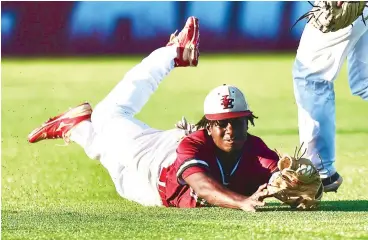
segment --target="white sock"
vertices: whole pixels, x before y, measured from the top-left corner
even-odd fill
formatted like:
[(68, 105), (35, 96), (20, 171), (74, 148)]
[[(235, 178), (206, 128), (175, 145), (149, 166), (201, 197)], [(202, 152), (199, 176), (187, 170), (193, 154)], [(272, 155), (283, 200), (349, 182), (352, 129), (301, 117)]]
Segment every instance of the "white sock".
[(70, 140), (78, 144), (84, 149), (86, 153), (89, 158), (99, 160), (100, 154), (99, 148), (98, 145), (95, 140), (96, 135), (93, 128), (92, 123), (88, 120), (84, 121), (83, 121), (71, 129), (70, 136)]

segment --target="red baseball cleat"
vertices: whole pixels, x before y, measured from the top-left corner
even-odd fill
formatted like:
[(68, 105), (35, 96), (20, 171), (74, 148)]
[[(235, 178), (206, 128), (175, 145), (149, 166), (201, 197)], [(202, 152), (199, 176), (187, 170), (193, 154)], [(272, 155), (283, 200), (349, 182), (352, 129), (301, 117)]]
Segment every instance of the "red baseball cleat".
[(192, 16), (188, 18), (184, 27), (180, 33), (176, 36), (177, 31), (171, 34), (169, 42), (166, 46), (170, 46), (174, 45), (178, 46), (178, 56), (174, 59), (175, 63), (175, 67), (197, 66), (198, 62), (199, 54), (199, 48), (198, 50), (199, 42), (199, 23), (198, 19)]
[(51, 118), (40, 126), (31, 132), (28, 136), (28, 141), (31, 143), (35, 143), (42, 140), (47, 139), (64, 138), (65, 142), (69, 142), (68, 133), (72, 128), (81, 122), (85, 120), (91, 119), (92, 109), (89, 103), (84, 103), (74, 108), (72, 108), (65, 112), (55, 117)]

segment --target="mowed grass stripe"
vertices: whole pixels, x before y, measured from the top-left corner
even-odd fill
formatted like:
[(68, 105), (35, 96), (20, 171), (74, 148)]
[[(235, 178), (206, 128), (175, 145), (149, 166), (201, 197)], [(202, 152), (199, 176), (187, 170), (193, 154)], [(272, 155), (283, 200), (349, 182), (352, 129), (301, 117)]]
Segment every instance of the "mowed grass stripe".
[[(67, 147), (60, 147), (55, 144), (63, 144), (62, 140), (46, 141), (31, 145), (25, 140), (28, 133), (49, 117), (87, 100), (94, 106), (108, 93), (130, 68), (140, 61), (139, 57), (123, 58), (2, 59), (2, 238), (8, 239), (223, 239), (368, 239), (368, 179), (368, 164), (367, 103), (351, 95), (347, 82), (347, 73), (345, 67), (335, 84), (337, 109), (337, 167), (345, 181), (338, 194), (330, 193), (325, 195), (320, 211), (304, 212), (293, 211), (274, 200), (268, 200), (269, 205), (254, 214), (221, 208), (186, 209), (147, 208), (120, 198), (117, 194), (106, 170), (96, 161), (89, 160), (81, 148), (74, 144)], [(293, 55), (210, 55), (202, 54), (198, 68), (175, 69), (163, 82), (137, 117), (155, 128), (170, 129), (183, 115), (193, 122), (199, 120), (203, 113), (203, 99), (213, 87), (226, 83), (236, 85), (243, 90), (252, 110), (259, 118), (250, 130), (254, 134), (261, 136), (270, 147), (292, 153), (298, 142), (297, 111), (293, 94), (291, 70)]]

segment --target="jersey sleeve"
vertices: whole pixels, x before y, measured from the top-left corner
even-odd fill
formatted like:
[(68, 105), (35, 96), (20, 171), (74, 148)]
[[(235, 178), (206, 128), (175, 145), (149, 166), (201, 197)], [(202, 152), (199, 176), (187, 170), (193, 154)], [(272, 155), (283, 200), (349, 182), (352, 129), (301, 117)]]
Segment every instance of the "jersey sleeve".
[(264, 143), (262, 139), (258, 138), (257, 144), (258, 154), (257, 153), (258, 157), (260, 163), (264, 168), (269, 169), (270, 173), (271, 173), (277, 170), (277, 165), (279, 158), (276, 152), (272, 150)]
[(196, 141), (189, 137), (185, 137), (179, 145), (177, 151), (177, 170), (176, 174), (178, 182), (183, 185), (187, 183), (183, 180), (187, 177), (195, 173), (200, 172), (207, 172), (209, 167), (208, 163), (204, 160), (200, 159), (199, 154), (198, 154), (200, 150), (205, 143)]

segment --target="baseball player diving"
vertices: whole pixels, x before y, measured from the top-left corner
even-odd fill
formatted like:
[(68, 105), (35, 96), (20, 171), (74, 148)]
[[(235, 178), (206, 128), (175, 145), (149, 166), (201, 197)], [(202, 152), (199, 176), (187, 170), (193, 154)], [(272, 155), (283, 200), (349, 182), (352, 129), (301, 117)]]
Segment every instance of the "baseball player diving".
[(196, 131), (191, 131), (186, 122), (181, 122), (181, 127), (165, 131), (152, 128), (135, 118), (167, 74), (177, 67), (197, 66), (199, 54), (199, 20), (194, 17), (189, 17), (184, 28), (178, 35), (172, 34), (167, 45), (154, 51), (129, 71), (117, 85), (93, 110), (87, 102), (49, 120), (29, 134), (28, 141), (33, 143), (46, 139), (62, 138), (67, 142), (72, 141), (80, 145), (91, 159), (97, 159), (108, 171), (119, 195), (124, 198), (148, 206), (159, 206), (188, 208), (214, 206), (252, 211), (265, 204), (263, 200), (268, 197), (275, 197), (291, 206), (303, 209), (315, 208), (322, 196), (323, 187), (317, 171), (309, 160), (298, 156), (279, 155), (268, 148), (262, 139), (247, 132), (249, 124), (254, 125), (254, 117), (243, 94), (236, 86), (222, 85), (209, 92), (204, 101), (204, 116), (196, 125)]

